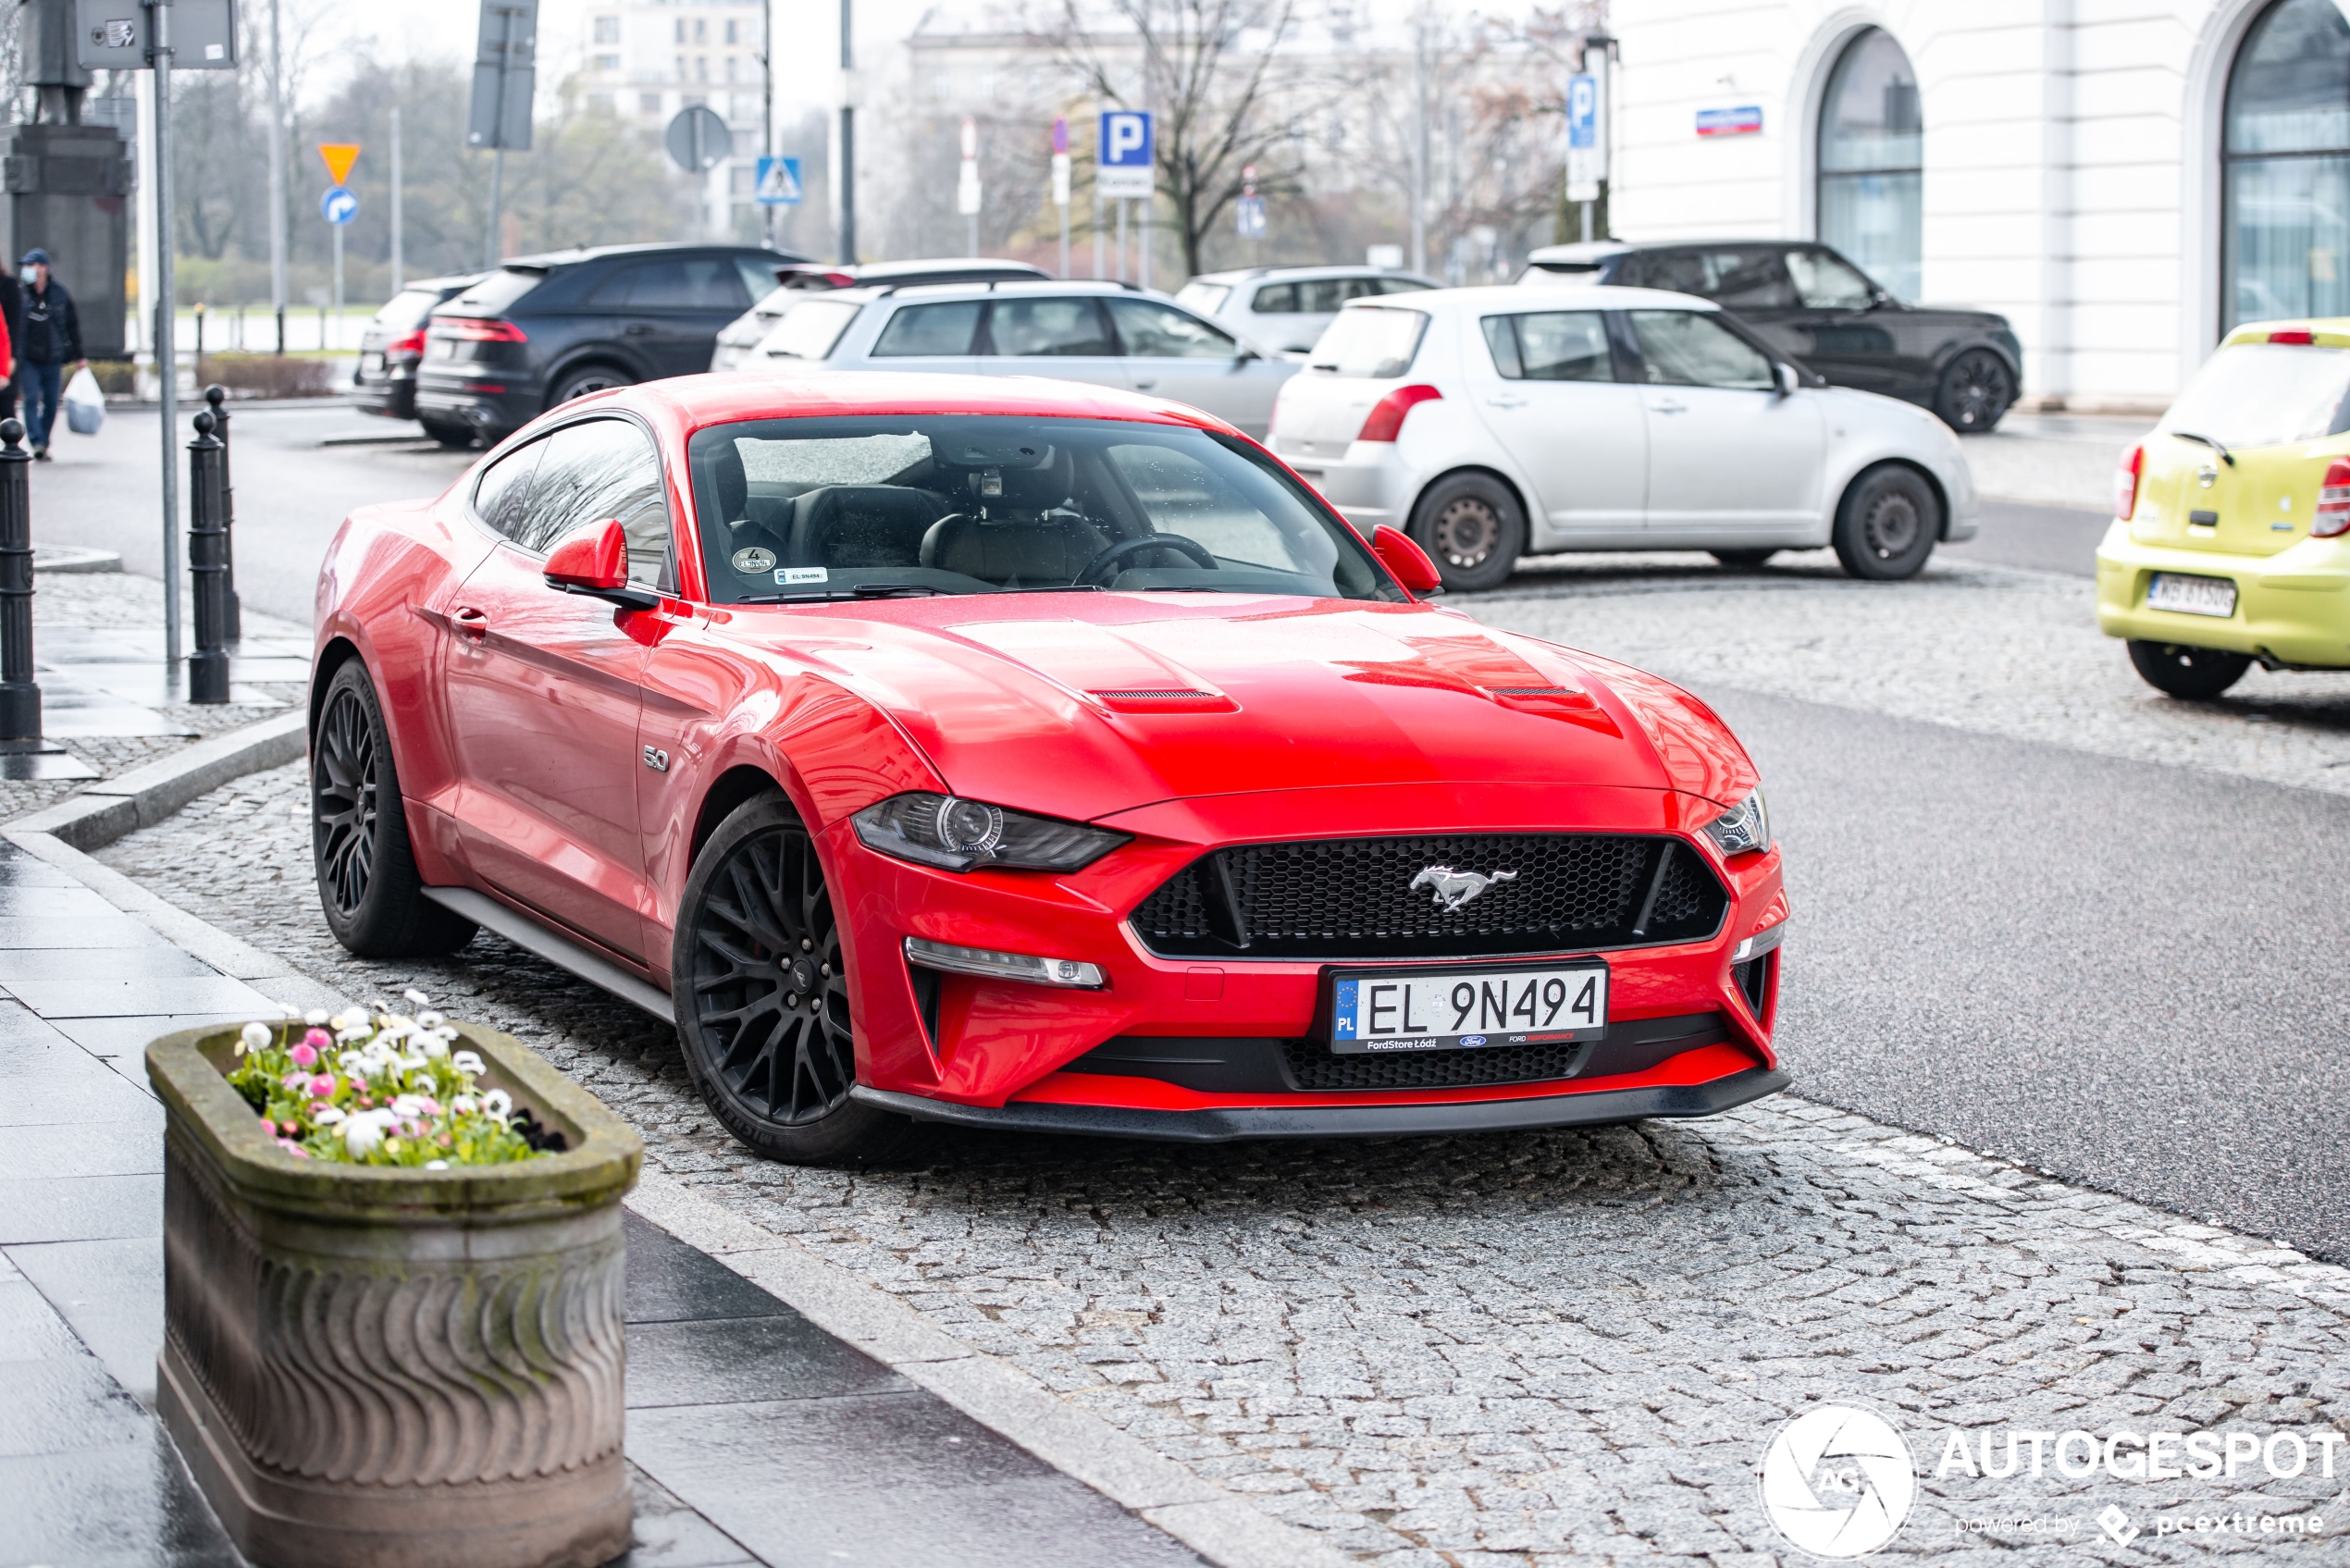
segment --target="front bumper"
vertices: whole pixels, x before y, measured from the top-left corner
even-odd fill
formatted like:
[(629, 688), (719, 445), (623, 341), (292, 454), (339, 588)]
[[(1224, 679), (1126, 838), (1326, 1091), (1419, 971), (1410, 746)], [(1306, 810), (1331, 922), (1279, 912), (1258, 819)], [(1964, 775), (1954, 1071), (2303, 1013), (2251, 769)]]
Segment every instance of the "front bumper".
[[(1655, 1115), (1699, 1116), (1785, 1085), (1769, 1043), (1775, 1012), (1776, 955), (1732, 968), (1732, 948), (1786, 916), (1778, 851), (1722, 860), (1699, 842), (1719, 806), (1666, 791), (1581, 787), (1400, 785), (1378, 791), (1309, 790), (1184, 800), (1106, 821), (1136, 838), (1082, 873), (946, 872), (907, 864), (867, 849), (842, 821), (822, 836), (835, 885), (857, 890), (843, 910), (859, 1034), (860, 1099), (910, 1114), (982, 1125), (1192, 1139), (1358, 1134), (1602, 1122)], [(1120, 1068), (1082, 1058), (1115, 1041), (1270, 1045), (1312, 1041), (1328, 965), (1317, 961), (1168, 958), (1148, 952), (1126, 922), (1126, 913), (1207, 848), (1228, 844), (1429, 833), (1455, 831), (1672, 833), (1708, 858), (1731, 896), (1722, 927), (1703, 941), (1601, 950), (1611, 969), (1610, 1026), (1706, 1017), (1706, 1031), (1660, 1060), (1583, 1056), (1551, 1077), (1505, 1082), (1448, 1081), (1423, 1088), (1303, 1088), (1277, 1072), (1246, 1083)], [(1095, 991), (912, 969), (902, 955), (904, 937), (1093, 963), (1107, 976)]]
[[(2133, 538), (2130, 525), (2117, 521), (2110, 527), (2096, 555), (2097, 619), (2101, 630), (2110, 636), (2240, 652), (2282, 664), (2322, 668), (2350, 668), (2350, 537), (2303, 540), (2272, 556), (2250, 556), (2143, 543)], [(2144, 600), (2156, 572), (2228, 578), (2238, 587), (2235, 611), (2227, 618), (2148, 609)]]
[(1607, 1125), (1646, 1118), (1688, 1118), (1712, 1116), (1789, 1087), (1791, 1077), (1782, 1069), (1753, 1067), (1703, 1083), (1643, 1087), (1483, 1102), (1365, 1106), (1280, 1106), (1161, 1110), (1054, 1104), (1016, 1103), (998, 1108), (974, 1107), (858, 1086), (851, 1096), (861, 1103), (919, 1119), (988, 1130), (1118, 1137), (1184, 1142), (1209, 1142), (1257, 1139), (1436, 1135)]

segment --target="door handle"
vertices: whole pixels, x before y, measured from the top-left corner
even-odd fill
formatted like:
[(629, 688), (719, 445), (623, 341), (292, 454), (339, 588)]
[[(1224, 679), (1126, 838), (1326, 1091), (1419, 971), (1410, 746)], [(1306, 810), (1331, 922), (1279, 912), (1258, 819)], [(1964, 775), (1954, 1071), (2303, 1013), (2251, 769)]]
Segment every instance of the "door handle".
[(636, 336), (650, 335), (655, 329), (651, 325), (640, 322), (627, 324), (623, 329), (624, 335)]
[(1655, 401), (1648, 405), (1652, 412), (1670, 414), (1687, 412), (1687, 405), (1675, 401)]
[(1526, 406), (1527, 400), (1522, 398), (1502, 397), (1489, 397), (1487, 401), (1490, 406), (1503, 409), (1515, 409)]
[(1156, 378), (1145, 379), (1137, 377), (1134, 384), (1139, 390), (1148, 390), (1154, 389), (1156, 384)]
[(477, 642), (485, 637), (489, 623), (488, 614), (476, 607), (465, 606), (454, 610), (450, 617), (452, 626), (461, 636)]

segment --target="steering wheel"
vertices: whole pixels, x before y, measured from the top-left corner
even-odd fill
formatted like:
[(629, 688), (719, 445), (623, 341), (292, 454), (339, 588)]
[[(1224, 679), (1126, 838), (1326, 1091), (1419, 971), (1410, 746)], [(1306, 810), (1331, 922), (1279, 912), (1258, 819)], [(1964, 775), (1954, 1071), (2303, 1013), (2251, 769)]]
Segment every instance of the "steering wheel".
[(1191, 558), (1206, 570), (1219, 570), (1219, 563), (1206, 548), (1184, 537), (1167, 534), (1153, 534), (1116, 542), (1098, 553), (1086, 563), (1074, 580), (1080, 584), (1091, 583), (1107, 568), (1130, 555), (1158, 548), (1171, 549)]

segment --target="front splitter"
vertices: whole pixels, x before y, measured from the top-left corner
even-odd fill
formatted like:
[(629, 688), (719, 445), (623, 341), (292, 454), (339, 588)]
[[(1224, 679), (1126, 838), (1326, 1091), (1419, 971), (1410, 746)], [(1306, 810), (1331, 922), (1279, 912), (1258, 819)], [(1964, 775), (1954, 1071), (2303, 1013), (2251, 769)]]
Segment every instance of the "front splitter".
[(1757, 1068), (1701, 1084), (1659, 1086), (1505, 1100), (1397, 1105), (1218, 1108), (1181, 1111), (1019, 1103), (995, 1107), (963, 1105), (859, 1085), (850, 1093), (860, 1103), (919, 1119), (984, 1130), (1198, 1142), (1263, 1139), (1415, 1136), (1606, 1125), (1649, 1118), (1689, 1118), (1712, 1116), (1787, 1088), (1792, 1079), (1783, 1069)]

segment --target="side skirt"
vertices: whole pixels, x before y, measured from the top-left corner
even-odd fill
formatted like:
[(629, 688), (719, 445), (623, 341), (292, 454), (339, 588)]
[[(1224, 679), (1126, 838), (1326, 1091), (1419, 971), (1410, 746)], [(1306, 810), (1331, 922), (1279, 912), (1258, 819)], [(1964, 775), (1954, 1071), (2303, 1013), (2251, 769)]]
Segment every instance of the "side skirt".
[(676, 1018), (670, 994), (623, 969), (582, 945), (477, 892), (464, 887), (422, 887), (424, 896), (672, 1025)]

